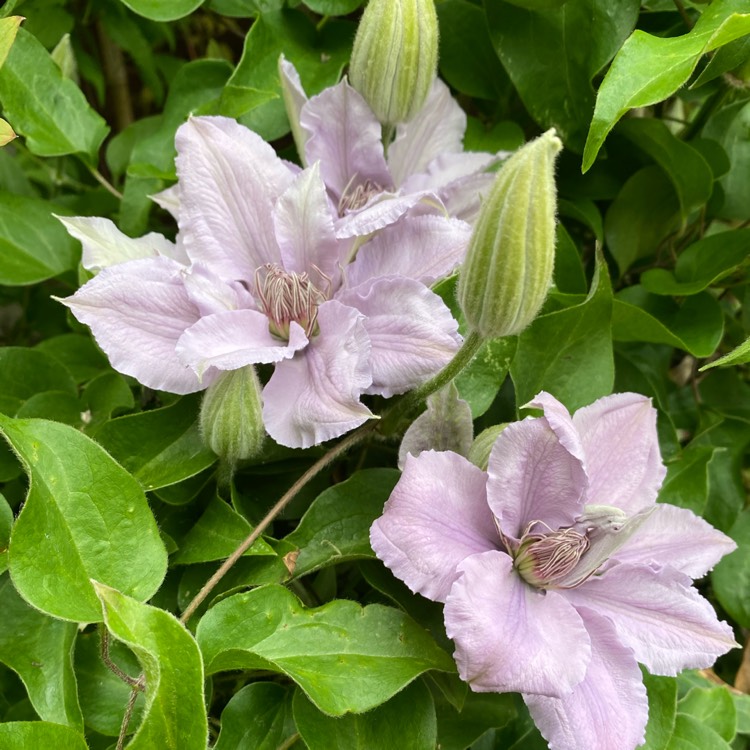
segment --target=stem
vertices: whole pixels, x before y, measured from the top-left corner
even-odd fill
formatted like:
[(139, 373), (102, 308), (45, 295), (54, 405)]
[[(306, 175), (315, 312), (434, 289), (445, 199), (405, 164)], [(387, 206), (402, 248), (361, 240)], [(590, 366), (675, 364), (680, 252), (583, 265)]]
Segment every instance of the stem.
[(139, 691), (143, 689), (141, 677), (137, 678), (133, 678), (118, 667), (112, 660), (110, 654), (110, 649), (109, 632), (104, 626), (101, 632), (101, 657), (107, 668), (111, 671), (120, 679), (129, 685), (135, 690)]
[(296, 732), (280, 745), (278, 746), (277, 750), (287, 750), (297, 743), (300, 738), (300, 733)]
[(190, 618), (223, 577), (261, 535), (274, 519), (308, 482), (330, 463), (367, 436), (375, 428), (376, 422), (369, 422), (357, 429), (332, 448), (306, 471), (279, 500), (246, 538), (224, 562), (188, 605), (180, 618), (181, 623), (186, 624)]
[(676, 7), (679, 13), (688, 29), (693, 29), (694, 23), (688, 14), (683, 4), (682, 0), (673, 0)]
[(116, 750), (123, 750), (128, 728), (139, 692), (145, 689), (145, 679), (142, 674), (138, 680), (138, 685), (134, 687), (127, 705), (117, 742)]
[(119, 191), (94, 167), (89, 166), (88, 168), (93, 177), (106, 189), (113, 195), (121, 201), (123, 198), (123, 194)]

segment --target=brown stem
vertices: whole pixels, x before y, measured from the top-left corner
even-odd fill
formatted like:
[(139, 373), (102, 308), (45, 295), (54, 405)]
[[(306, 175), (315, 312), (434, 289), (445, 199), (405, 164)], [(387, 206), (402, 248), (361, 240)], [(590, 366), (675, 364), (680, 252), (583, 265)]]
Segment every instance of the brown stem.
[(102, 22), (98, 21), (97, 26), (102, 62), (107, 88), (107, 101), (112, 110), (116, 132), (121, 131), (134, 121), (134, 114), (124, 57), (121, 49), (111, 41)]
[(142, 690), (141, 678), (133, 678), (122, 670), (112, 661), (110, 654), (110, 646), (109, 633), (105, 626), (101, 631), (101, 656), (102, 660), (109, 670), (113, 672), (117, 677), (135, 689)]
[(116, 746), (116, 750), (123, 750), (128, 728), (139, 692), (145, 690), (145, 678), (142, 674), (137, 681), (137, 685), (133, 687), (130, 698), (127, 705)]
[(735, 678), (734, 688), (746, 694), (750, 693), (750, 640), (748, 640), (743, 650), (743, 656), (742, 661)]

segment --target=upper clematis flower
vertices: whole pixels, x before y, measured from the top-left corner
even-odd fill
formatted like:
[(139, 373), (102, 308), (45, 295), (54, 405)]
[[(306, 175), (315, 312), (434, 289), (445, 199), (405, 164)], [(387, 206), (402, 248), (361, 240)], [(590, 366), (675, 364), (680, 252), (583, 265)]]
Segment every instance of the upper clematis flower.
[(635, 393), (614, 394), (570, 414), (557, 400), (543, 391), (528, 406), (543, 409), (545, 416), (507, 425), (495, 442), (486, 473), (453, 452), (429, 452), (407, 459), (404, 473), (371, 531), (371, 545), (380, 559), (414, 591), (444, 604), (446, 632), (454, 640), (459, 674), (476, 691), (520, 691), (535, 722), (553, 750), (631, 750), (643, 742), (649, 707), (638, 661), (655, 674), (674, 675), (684, 668), (704, 668), (736, 644), (729, 626), (717, 620), (713, 607), (691, 586), (691, 578), (702, 576), (735, 544), (689, 510), (654, 502), (665, 473), (656, 437), (655, 412), (648, 399)]
[(451, 96), (448, 87), (436, 78), (424, 105), (410, 122), (398, 125), (394, 141), (385, 150), (382, 139), (382, 126), (365, 100), (345, 79), (308, 100), (295, 67), (282, 57), (279, 66), (285, 103), (300, 157), (306, 165), (320, 160), (321, 174), (338, 213), (335, 229), (338, 237), (364, 236), (394, 222), (408, 211), (440, 209), (450, 216), (471, 221), (478, 211), (482, 193), (491, 185), (494, 175), (486, 171), (504, 155), (464, 151), (462, 143), (467, 121), (466, 115)]
[(362, 247), (351, 264), (351, 242), (335, 236), (335, 214), (316, 163), (303, 170), (278, 158), (273, 149), (254, 133), (226, 117), (199, 117), (190, 119), (176, 134), (178, 189), (161, 198), (177, 216), (179, 231), (175, 245), (154, 234), (136, 241), (125, 238), (111, 225), (81, 218), (65, 221), (87, 247), (107, 246), (95, 256), (111, 260), (121, 251), (124, 262), (110, 264), (64, 303), (91, 329), (115, 368), (149, 386), (178, 393), (202, 390), (223, 372), (263, 363), (275, 363), (274, 373), (263, 389), (263, 420), (268, 433), (280, 444), (303, 448), (339, 436), (373, 416), (359, 398), (366, 392), (388, 396), (409, 390), (433, 375), (450, 360), (460, 344), (456, 323), (444, 303), (424, 284), (450, 272), (461, 258), (470, 234), (468, 224), (438, 216), (422, 216), (390, 226), (387, 233)]

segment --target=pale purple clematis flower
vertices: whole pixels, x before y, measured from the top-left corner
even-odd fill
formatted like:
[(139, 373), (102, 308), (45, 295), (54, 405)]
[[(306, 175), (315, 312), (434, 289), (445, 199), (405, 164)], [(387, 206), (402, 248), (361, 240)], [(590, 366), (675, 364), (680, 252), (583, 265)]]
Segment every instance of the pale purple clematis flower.
[[(445, 304), (424, 283), (452, 271), (467, 244), (469, 229), (464, 223), (435, 216), (416, 216), (414, 224), (389, 227), (389, 234), (360, 249), (356, 261), (345, 269), (352, 243), (338, 238), (333, 227), (336, 217), (316, 163), (304, 170), (279, 159), (271, 147), (251, 131), (226, 118), (200, 117), (189, 120), (176, 134), (178, 190), (167, 197), (180, 225), (176, 247), (185, 252), (189, 265), (168, 255), (161, 245), (156, 256), (110, 265), (65, 302), (81, 321), (88, 324), (115, 367), (152, 387), (185, 394), (206, 387), (220, 372), (257, 364), (275, 364), (274, 372), (263, 390), (263, 418), (267, 431), (280, 444), (303, 448), (338, 436), (373, 417), (360, 398), (365, 392), (389, 396), (409, 390), (433, 375), (450, 360), (460, 344), (457, 326)], [(428, 263), (424, 257), (430, 248), (437, 251)]]
[(471, 221), (479, 209), (482, 191), (490, 186), (494, 175), (486, 170), (504, 155), (463, 151), (462, 143), (467, 121), (466, 115), (451, 96), (447, 86), (437, 78), (422, 109), (412, 120), (397, 127), (395, 138), (385, 153), (381, 125), (365, 100), (345, 79), (308, 100), (294, 66), (282, 57), (279, 67), (287, 110), (300, 157), (308, 165), (320, 160), (322, 177), (339, 214), (335, 227), (337, 237), (363, 236), (389, 225), (410, 210), (441, 210), (450, 216)]
[(542, 391), (528, 406), (544, 410), (544, 416), (511, 424), (497, 437), (486, 473), (452, 452), (428, 452), (408, 459), (402, 476), (371, 532), (371, 545), (380, 559), (414, 591), (444, 604), (446, 632), (454, 641), (458, 673), (476, 691), (521, 692), (535, 722), (553, 750), (631, 750), (643, 742), (649, 707), (638, 661), (655, 674), (674, 675), (685, 668), (704, 668), (735, 645), (731, 629), (717, 618), (712, 606), (691, 586), (691, 579), (703, 575), (735, 544), (689, 510), (654, 502), (664, 476), (656, 434), (656, 414), (648, 398), (632, 393), (614, 394), (570, 414), (554, 397)]

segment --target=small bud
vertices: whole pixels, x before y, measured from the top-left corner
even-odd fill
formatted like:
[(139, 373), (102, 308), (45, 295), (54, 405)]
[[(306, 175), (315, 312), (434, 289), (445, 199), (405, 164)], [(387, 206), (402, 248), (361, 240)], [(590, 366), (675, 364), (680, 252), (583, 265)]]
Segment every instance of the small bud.
[(532, 322), (541, 308), (551, 284), (554, 260), (556, 193), (554, 179), (554, 160), (563, 146), (552, 129), (525, 145), (506, 161), (500, 170), (483, 204), (470, 240), (466, 258), (459, 277), (458, 300), (470, 328), (487, 339), (518, 334)]
[(208, 388), (204, 395), (200, 415), (200, 427), (205, 444), (218, 455), (232, 471), (238, 461), (250, 458), (260, 453), (265, 435), (262, 417), (261, 389), (254, 367), (247, 366), (240, 369), (225, 372)]
[(498, 436), (506, 427), (508, 423), (503, 423), (485, 429), (476, 437), (472, 443), (467, 456), (468, 460), (483, 471), (487, 470), (490, 453)]
[(366, 100), (382, 124), (391, 125), (411, 119), (423, 106), (436, 76), (438, 52), (438, 22), (433, 0), (370, 0), (362, 16), (355, 39), (350, 64), (349, 77), (353, 86)]

